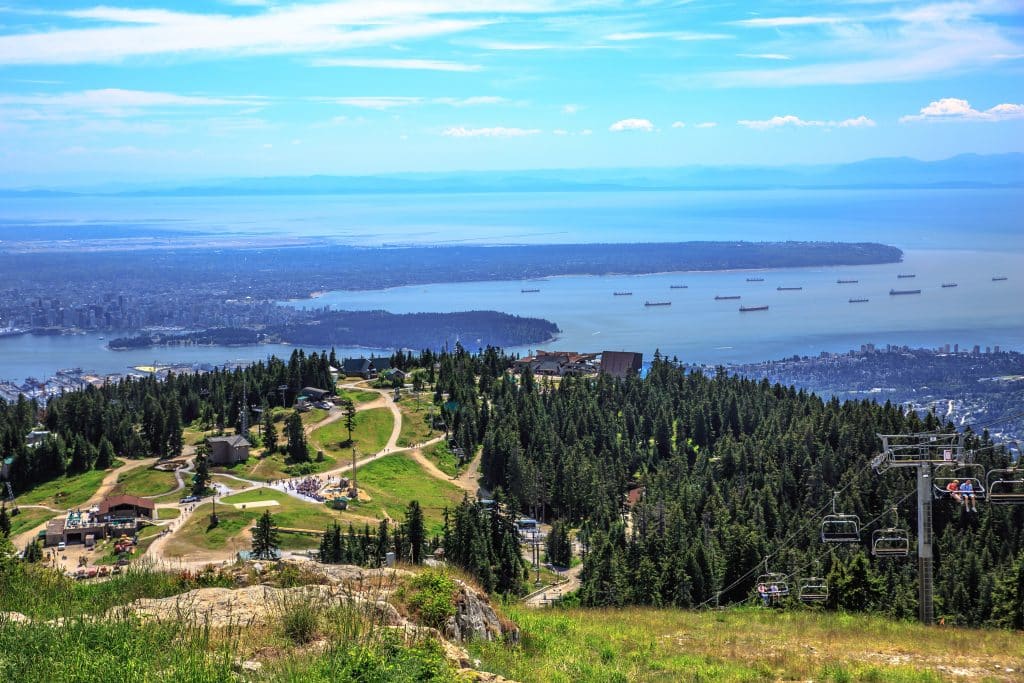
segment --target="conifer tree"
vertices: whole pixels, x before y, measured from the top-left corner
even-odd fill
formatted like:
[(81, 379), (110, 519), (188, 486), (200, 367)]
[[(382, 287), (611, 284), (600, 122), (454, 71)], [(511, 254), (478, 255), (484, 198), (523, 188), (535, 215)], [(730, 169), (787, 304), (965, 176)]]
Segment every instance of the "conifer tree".
[(288, 443), (288, 456), (294, 462), (305, 462), (310, 461), (307, 444), (301, 418), (298, 412), (293, 412), (288, 418), (286, 424)]
[(10, 519), (7, 511), (6, 506), (0, 506), (0, 536), (8, 537), (10, 535), (11, 525)]
[(409, 503), (406, 513), (404, 523), (405, 537), (410, 549), (409, 557), (413, 564), (421, 564), (425, 548), (426, 536), (423, 513), (418, 501), (414, 500)]
[(278, 534), (269, 510), (265, 510), (261, 516), (257, 521), (252, 533), (252, 554), (255, 559), (272, 559), (277, 553), (279, 546)]

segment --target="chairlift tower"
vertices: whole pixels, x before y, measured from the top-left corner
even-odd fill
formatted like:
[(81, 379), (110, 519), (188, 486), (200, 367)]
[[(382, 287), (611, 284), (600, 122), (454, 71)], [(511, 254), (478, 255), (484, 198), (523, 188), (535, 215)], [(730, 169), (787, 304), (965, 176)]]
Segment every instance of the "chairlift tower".
[(876, 472), (882, 473), (890, 468), (915, 468), (917, 485), (917, 517), (919, 602), (918, 617), (922, 623), (931, 624), (934, 619), (933, 535), (932, 514), (932, 468), (936, 465), (964, 465), (964, 434), (953, 433), (927, 432), (923, 433), (890, 435), (878, 434), (883, 446), (882, 453), (874, 458), (873, 463)]

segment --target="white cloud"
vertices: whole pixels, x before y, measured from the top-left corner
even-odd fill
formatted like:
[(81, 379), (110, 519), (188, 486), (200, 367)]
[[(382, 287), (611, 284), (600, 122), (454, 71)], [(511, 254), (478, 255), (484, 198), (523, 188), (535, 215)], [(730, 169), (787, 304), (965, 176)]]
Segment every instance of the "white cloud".
[(685, 127), (686, 126), (685, 122), (681, 121), (676, 121), (671, 124), (672, 128), (676, 129), (680, 129)]
[(540, 129), (528, 129), (513, 127), (498, 127), (468, 128), (461, 126), (447, 128), (442, 134), (445, 136), (461, 138), (474, 137), (522, 137), (534, 135), (541, 133)]
[(422, 102), (423, 98), (418, 97), (400, 96), (357, 96), (353, 97), (325, 98), (313, 98), (319, 101), (331, 102), (342, 105), (375, 110), (382, 111), (394, 108), (408, 106)]
[(497, 21), (494, 16), (505, 14), (528, 14), (555, 11), (551, 3), (546, 0), (378, 0), (371, 2), (350, 0), (318, 3), (299, 3), (266, 8), (245, 15), (181, 12), (158, 9), (128, 9), (102, 6), (62, 13), (73, 19), (100, 22), (95, 26), (0, 35), (0, 64), (67, 64), (109, 62), (154, 55), (189, 54), (206, 56), (309, 53), (397, 44), (403, 41), (443, 36), (470, 31)]
[(811, 16), (792, 16), (788, 17), (754, 18), (730, 22), (735, 25), (750, 27), (772, 28), (802, 26), (822, 25), (842, 23), (845, 19), (837, 17)]
[(712, 128), (717, 127), (718, 123), (716, 122), (703, 122), (695, 125), (696, 128), (701, 129), (708, 129)]
[(333, 103), (341, 105), (381, 111), (402, 107), (424, 104), (433, 104), (460, 107), (501, 104), (507, 102), (506, 98), (495, 96), (474, 96), (462, 98), (444, 97), (427, 98), (416, 96), (353, 96), (336, 98), (322, 97), (311, 98), (314, 100)]
[(653, 132), (655, 127), (653, 123), (647, 119), (637, 118), (630, 118), (617, 121), (609, 126), (609, 131), (613, 132), (634, 131)]
[(799, 127), (838, 128), (865, 127), (872, 127), (876, 125), (873, 120), (863, 115), (858, 117), (840, 121), (804, 120), (794, 115), (786, 115), (782, 116), (775, 116), (766, 120), (741, 120), (736, 123), (741, 126), (756, 130), (765, 130), (790, 126)]
[(592, 130), (590, 129), (585, 129), (581, 131), (580, 130), (580, 135), (585, 136), (593, 135), (592, 134)]
[(793, 59), (788, 55), (777, 53), (740, 53), (736, 55), (743, 58), (756, 59), (779, 61), (787, 61)]
[(569, 134), (568, 130), (562, 129), (555, 129), (551, 132), (557, 136), (565, 136)]
[(572, 115), (578, 113), (582, 107), (577, 104), (570, 103), (562, 106), (561, 110), (563, 114)]
[(341, 67), (409, 70), (427, 70), (447, 72), (475, 72), (480, 71), (484, 68), (479, 65), (439, 60), (425, 59), (393, 59), (361, 58), (323, 58), (312, 60), (312, 67)]
[(984, 111), (974, 109), (967, 100), (955, 98), (944, 98), (933, 102), (921, 109), (918, 115), (908, 115), (900, 118), (901, 123), (921, 121), (987, 121), (992, 122), (1024, 118), (1024, 104), (1015, 104), (1005, 103), (996, 105)]
[(195, 107), (252, 105), (265, 103), (267, 99), (258, 97), (215, 97), (182, 95), (164, 92), (117, 89), (99, 89), (55, 94), (0, 95), (0, 105), (52, 106), (96, 110), (113, 110), (125, 108), (156, 107)]
[(617, 42), (638, 41), (657, 39), (667, 39), (686, 42), (695, 41), (717, 40), (732, 39), (734, 36), (728, 34), (675, 31), (658, 31), (644, 32), (636, 31), (634, 32), (618, 32), (604, 36), (605, 40)]

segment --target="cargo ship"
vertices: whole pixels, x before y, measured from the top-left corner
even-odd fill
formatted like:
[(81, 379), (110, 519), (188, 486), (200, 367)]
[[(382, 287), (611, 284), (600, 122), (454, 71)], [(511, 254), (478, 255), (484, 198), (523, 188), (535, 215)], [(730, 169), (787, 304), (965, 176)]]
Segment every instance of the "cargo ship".
[(901, 290), (891, 289), (889, 293), (891, 296), (902, 295), (912, 295), (921, 293), (921, 289), (905, 290)]
[(838, 279), (836, 284), (852, 284), (859, 283), (859, 280), (855, 279)]
[(628, 291), (618, 291), (613, 293), (614, 296), (632, 296), (634, 292)]
[(720, 295), (716, 295), (714, 300), (738, 300), (742, 297), (738, 295), (730, 295), (724, 296)]
[(672, 302), (666, 301), (645, 301), (644, 305), (649, 307), (656, 306), (670, 306)]
[(850, 298), (848, 303), (864, 303), (869, 301), (869, 299), (865, 298)]
[(746, 278), (747, 283), (748, 282), (763, 282), (764, 278), (762, 277), (758, 277), (760, 278)]
[(993, 282), (998, 281), (1006, 281), (1008, 278), (1005, 276), (996, 276), (991, 278)]
[(902, 279), (915, 278), (917, 274), (898, 274), (897, 278)]
[(534, 289), (521, 289), (521, 293), (535, 293), (540, 292), (540, 289), (536, 288), (532, 288)]
[(768, 305), (763, 305), (761, 306), (742, 306), (738, 309), (741, 312), (766, 311), (770, 309)]
[(777, 291), (799, 291), (803, 289), (803, 287), (802, 286), (792, 287), (783, 287), (779, 286), (781, 287), (777, 287)]
[(670, 289), (687, 289), (689, 285), (670, 285)]
[(958, 283), (944, 283), (940, 286), (943, 288), (954, 288), (958, 286)]

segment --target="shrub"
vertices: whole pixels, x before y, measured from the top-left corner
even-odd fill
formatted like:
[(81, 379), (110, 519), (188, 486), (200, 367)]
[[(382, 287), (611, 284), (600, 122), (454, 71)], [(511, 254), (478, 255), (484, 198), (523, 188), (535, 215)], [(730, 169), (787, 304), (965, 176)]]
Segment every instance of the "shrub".
[(295, 644), (304, 644), (313, 640), (319, 628), (320, 616), (319, 608), (307, 601), (298, 599), (285, 605), (281, 618), (282, 629), (285, 636)]
[(411, 590), (406, 603), (424, 625), (440, 629), (449, 618), (456, 614), (455, 596), (457, 585), (454, 579), (445, 571), (436, 569), (429, 569), (412, 578), (409, 583)]

